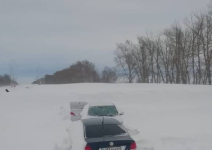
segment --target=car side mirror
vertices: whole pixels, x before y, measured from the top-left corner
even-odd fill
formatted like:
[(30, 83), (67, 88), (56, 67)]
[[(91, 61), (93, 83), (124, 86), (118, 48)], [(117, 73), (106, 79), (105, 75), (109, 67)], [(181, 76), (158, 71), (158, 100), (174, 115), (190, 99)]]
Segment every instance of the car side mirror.
[(124, 115), (124, 112), (120, 112), (119, 115)]

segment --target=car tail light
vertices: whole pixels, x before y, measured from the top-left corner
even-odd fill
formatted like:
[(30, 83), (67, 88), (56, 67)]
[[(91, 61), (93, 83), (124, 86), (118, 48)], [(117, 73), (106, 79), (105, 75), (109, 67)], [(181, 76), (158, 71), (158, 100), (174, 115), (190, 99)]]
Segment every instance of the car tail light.
[(73, 116), (75, 116), (75, 113), (71, 112), (70, 114)]
[(130, 150), (135, 150), (136, 148), (137, 147), (135, 142), (132, 142), (130, 148)]
[(85, 150), (92, 150), (92, 149), (88, 144), (85, 148)]

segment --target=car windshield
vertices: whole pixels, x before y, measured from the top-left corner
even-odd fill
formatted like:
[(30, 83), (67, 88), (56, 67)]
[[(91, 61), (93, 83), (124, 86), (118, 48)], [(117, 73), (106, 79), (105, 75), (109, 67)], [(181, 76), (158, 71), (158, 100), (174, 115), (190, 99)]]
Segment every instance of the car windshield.
[(98, 138), (102, 137), (115, 136), (119, 136), (126, 135), (127, 133), (123, 126), (119, 125), (112, 125), (109, 124), (105, 125), (89, 125), (85, 127), (85, 134), (86, 138)]
[(118, 115), (118, 114), (117, 110), (115, 106), (90, 106), (88, 113), (88, 115), (93, 116), (114, 116)]

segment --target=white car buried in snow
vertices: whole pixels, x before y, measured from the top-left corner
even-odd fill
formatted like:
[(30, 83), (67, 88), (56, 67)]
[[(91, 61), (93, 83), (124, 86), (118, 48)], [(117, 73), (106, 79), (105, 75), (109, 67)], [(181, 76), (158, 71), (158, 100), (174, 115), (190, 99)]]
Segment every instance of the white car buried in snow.
[(123, 116), (124, 112), (119, 112), (116, 107), (113, 103), (99, 102), (95, 102), (88, 104), (85, 102), (71, 102), (70, 104), (71, 112), (70, 110), (71, 119), (72, 121), (76, 121), (82, 119), (94, 118), (99, 117), (106, 117), (113, 118), (117, 120), (121, 123), (123, 123), (123, 121), (121, 116), (122, 114)]
[(82, 119), (94, 118), (98, 117), (102, 117), (102, 116), (116, 119), (117, 120), (121, 123), (123, 123), (123, 120), (121, 116), (122, 114), (123, 116), (124, 112), (119, 112), (116, 107), (113, 103), (97, 102), (93, 103), (92, 103), (85, 105), (85, 106), (82, 112), (80, 113), (82, 117)]

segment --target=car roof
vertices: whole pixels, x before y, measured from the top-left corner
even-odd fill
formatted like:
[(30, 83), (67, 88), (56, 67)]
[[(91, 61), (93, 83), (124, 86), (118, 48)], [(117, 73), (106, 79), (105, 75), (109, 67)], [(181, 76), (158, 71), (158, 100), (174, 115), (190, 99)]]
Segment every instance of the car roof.
[(93, 125), (102, 125), (103, 121), (106, 126), (106, 124), (115, 125), (121, 125), (121, 123), (117, 120), (113, 118), (103, 117), (99, 117), (95, 118), (83, 119), (82, 122), (84, 125), (84, 126)]
[(92, 106), (114, 106), (114, 104), (110, 102), (93, 102), (88, 105)]

